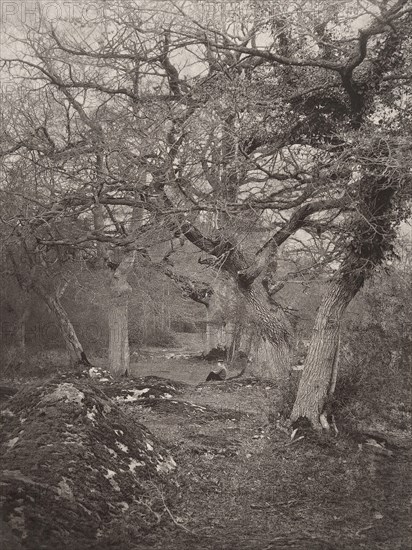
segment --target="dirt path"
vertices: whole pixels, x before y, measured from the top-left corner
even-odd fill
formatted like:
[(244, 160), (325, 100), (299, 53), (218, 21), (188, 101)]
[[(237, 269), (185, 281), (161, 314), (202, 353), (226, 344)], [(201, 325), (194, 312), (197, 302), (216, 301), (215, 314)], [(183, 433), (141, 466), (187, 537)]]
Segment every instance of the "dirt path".
[(288, 434), (271, 428), (266, 422), (268, 409), (274, 389), (265, 384), (228, 384), (219, 386), (207, 385), (200, 388), (190, 387), (180, 399), (205, 408), (167, 413), (145, 409), (141, 421), (169, 445), (179, 466), (180, 493), (172, 497), (173, 505), (170, 511), (176, 523), (174, 531), (161, 540), (153, 541), (155, 548), (170, 549), (262, 550), (292, 548), (297, 550), (330, 549), (409, 550), (412, 546), (411, 519), (412, 478), (412, 449), (404, 444), (390, 454), (346, 438), (320, 441), (308, 436), (292, 444)]

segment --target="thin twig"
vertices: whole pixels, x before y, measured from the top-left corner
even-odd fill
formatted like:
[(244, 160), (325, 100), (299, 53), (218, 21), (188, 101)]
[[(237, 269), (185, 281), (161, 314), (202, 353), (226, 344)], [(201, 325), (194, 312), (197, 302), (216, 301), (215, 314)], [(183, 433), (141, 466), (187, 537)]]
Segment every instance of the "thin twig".
[(199, 536), (194, 532), (187, 528), (176, 520), (173, 514), (167, 505), (163, 494), (161, 490), (153, 483), (151, 483), (160, 495), (165, 510), (168, 514), (176, 526), (182, 529), (186, 532), (190, 534), (195, 536)]

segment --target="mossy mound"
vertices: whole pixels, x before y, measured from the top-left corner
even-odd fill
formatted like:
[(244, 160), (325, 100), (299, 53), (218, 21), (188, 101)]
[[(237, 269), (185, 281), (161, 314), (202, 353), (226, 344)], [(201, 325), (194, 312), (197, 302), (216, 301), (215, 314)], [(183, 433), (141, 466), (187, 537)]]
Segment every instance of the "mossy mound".
[(176, 382), (154, 376), (134, 378), (111, 379), (103, 382), (97, 381), (99, 385), (109, 397), (115, 399), (120, 403), (131, 403), (138, 400), (150, 398), (169, 399), (183, 393), (189, 387), (185, 384), (180, 382)]
[(148, 429), (126, 416), (118, 405), (86, 379), (69, 379), (65, 377), (55, 379), (43, 384), (23, 389), (7, 402), (0, 411), (2, 466), (3, 470), (0, 475), (2, 512), (2, 518), (25, 549), (36, 550), (61, 548), (78, 550), (96, 548), (108, 547), (108, 541), (129, 515), (133, 517), (135, 542), (161, 521), (163, 500), (158, 498), (161, 491), (172, 484), (170, 473), (176, 465), (172, 457)]

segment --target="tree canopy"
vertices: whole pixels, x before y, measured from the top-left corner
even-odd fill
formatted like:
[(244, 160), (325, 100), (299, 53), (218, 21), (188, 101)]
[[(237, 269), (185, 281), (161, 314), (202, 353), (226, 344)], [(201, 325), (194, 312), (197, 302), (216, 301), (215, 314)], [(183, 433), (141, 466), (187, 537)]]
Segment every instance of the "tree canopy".
[(152, 244), (186, 238), (207, 256), (203, 262), (229, 274), (261, 322), (263, 334), (280, 350), (276, 361), (287, 364), (291, 328), (275, 296), (281, 286), (277, 270), (280, 246), (318, 248), (313, 268), (328, 262), (338, 279), (350, 286), (349, 301), (379, 264), (392, 254), (397, 225), (409, 216), (411, 193), (411, 47), (412, 8), (409, 0), (350, 2), (311, 1), (273, 2), (242, 2), (233, 6), (220, 5), (211, 13), (209, 3), (156, 2), (100, 2), (92, 20), (83, 15), (81, 6), (59, 20), (44, 16), (9, 35), (2, 70), (19, 94), (3, 96), (3, 128), (1, 146), (4, 203), (2, 215), (3, 232), (7, 239), (22, 238), (35, 254), (53, 259), (58, 250), (93, 257), (103, 251), (106, 264), (120, 265), (119, 250), (149, 258)]

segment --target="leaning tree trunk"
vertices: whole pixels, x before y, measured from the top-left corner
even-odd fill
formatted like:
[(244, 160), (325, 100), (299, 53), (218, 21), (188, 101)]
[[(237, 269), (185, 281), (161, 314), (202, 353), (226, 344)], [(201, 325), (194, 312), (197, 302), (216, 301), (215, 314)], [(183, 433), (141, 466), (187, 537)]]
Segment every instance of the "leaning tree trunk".
[(36, 285), (35, 289), (38, 295), (43, 299), (56, 321), (61, 334), (72, 365), (90, 365), (82, 346), (79, 340), (72, 324), (67, 314), (58, 297), (48, 293), (45, 289), (38, 285)]
[(130, 252), (126, 252), (122, 261), (113, 274), (110, 290), (111, 296), (110, 300), (109, 323), (109, 367), (111, 372), (116, 376), (128, 374), (130, 363), (129, 336), (128, 331), (128, 305), (132, 288), (128, 281), (128, 275), (132, 271), (135, 259), (136, 252), (134, 250)]
[(300, 417), (305, 417), (315, 426), (319, 426), (321, 416), (329, 393), (332, 380), (333, 368), (339, 340), (341, 317), (349, 302), (347, 295), (338, 284), (332, 284), (319, 309), (315, 322), (310, 346), (291, 417), (292, 421)]
[(326, 416), (323, 414), (328, 398), (332, 395), (335, 388), (337, 374), (341, 319), (347, 307), (362, 286), (364, 278), (355, 268), (355, 264), (348, 259), (343, 265), (330, 285), (322, 301), (317, 314), (308, 353), (290, 419), (294, 421), (301, 417), (307, 418), (315, 428), (329, 428)]
[(392, 180), (385, 177), (370, 178), (370, 175), (360, 180), (359, 189), (362, 200), (359, 207), (359, 215), (352, 223), (353, 237), (346, 257), (331, 283), (327, 292), (323, 299), (317, 315), (310, 345), (291, 418), (292, 422), (301, 417), (306, 417), (315, 428), (328, 427), (321, 420), (326, 420), (323, 414), (327, 398), (336, 381), (337, 357), (339, 342), (339, 327), (344, 312), (367, 278), (371, 276), (376, 266), (381, 263), (386, 253), (392, 249), (392, 242), (395, 235), (392, 216), (395, 208), (392, 202), (398, 183), (396, 177)]

